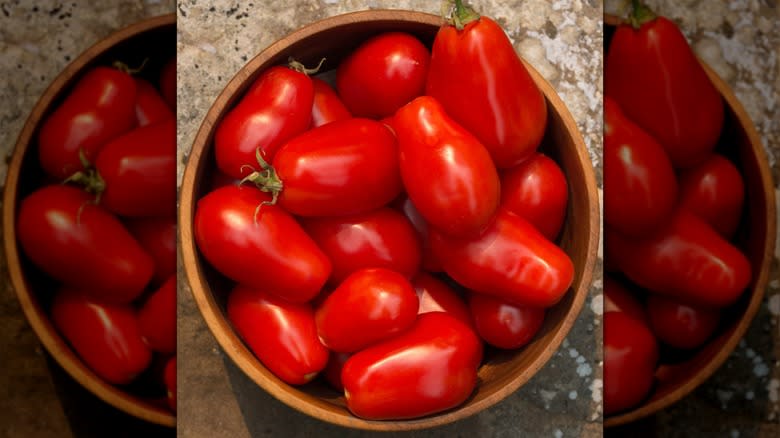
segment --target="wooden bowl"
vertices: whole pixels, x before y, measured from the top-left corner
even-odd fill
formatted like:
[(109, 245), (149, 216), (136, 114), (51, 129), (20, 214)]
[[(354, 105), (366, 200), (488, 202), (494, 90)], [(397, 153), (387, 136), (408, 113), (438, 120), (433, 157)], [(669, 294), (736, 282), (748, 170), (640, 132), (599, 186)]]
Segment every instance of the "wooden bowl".
[[(3, 197), (3, 228), (5, 251), (12, 283), (27, 319), (46, 349), (63, 368), (78, 382), (102, 400), (131, 415), (150, 422), (171, 427), (175, 426), (175, 417), (168, 408), (145, 397), (135, 388), (122, 388), (109, 384), (96, 375), (79, 357), (55, 328), (49, 318), (48, 309), (56, 284), (38, 269), (20, 252), (16, 237), (16, 215), (19, 201), (43, 184), (46, 179), (38, 161), (37, 146), (38, 132), (44, 120), (64, 99), (79, 79), (92, 67), (98, 65), (109, 65), (116, 60), (120, 60), (131, 66), (139, 66), (147, 56), (149, 60), (140, 76), (156, 80), (163, 62), (175, 55), (175, 13), (142, 21), (118, 31), (89, 48), (71, 63), (57, 76), (38, 101), (28, 118), (19, 136), (8, 170)], [(159, 44), (160, 39), (167, 39), (172, 44)]]
[(272, 395), (295, 409), (322, 420), (348, 427), (375, 430), (410, 430), (438, 426), (472, 415), (498, 402), (516, 390), (535, 374), (550, 358), (571, 328), (587, 295), (597, 251), (599, 234), (599, 212), (597, 191), (591, 162), (574, 120), (552, 88), (535, 70), (526, 64), (532, 76), (546, 97), (549, 109), (548, 124), (542, 149), (561, 165), (569, 181), (570, 197), (565, 227), (559, 242), (573, 260), (576, 270), (573, 285), (561, 302), (549, 311), (543, 327), (532, 343), (518, 351), (488, 353), (486, 362), (479, 371), (479, 383), (473, 395), (463, 404), (449, 411), (416, 420), (396, 421), (368, 421), (355, 417), (347, 410), (343, 396), (317, 380), (302, 387), (294, 387), (284, 383), (263, 366), (242, 341), (226, 317), (225, 304), (231, 284), (212, 269), (198, 252), (193, 237), (193, 218), (197, 200), (206, 194), (208, 182), (215, 167), (213, 140), (216, 126), (262, 71), (274, 65), (285, 63), (290, 56), (309, 65), (316, 65), (322, 57), (328, 57), (323, 72), (332, 69), (359, 44), (371, 36), (388, 31), (404, 31), (415, 35), (429, 47), (442, 21), (438, 16), (416, 12), (375, 10), (347, 14), (326, 19), (307, 26), (276, 42), (246, 64), (227, 85), (208, 112), (195, 139), (185, 171), (180, 199), (180, 238), (183, 264), (196, 302), (212, 333), (231, 359), (254, 381)]
[[(745, 181), (745, 206), (737, 235), (733, 241), (747, 256), (753, 270), (753, 277), (749, 286), (737, 303), (724, 310), (720, 327), (712, 339), (699, 349), (681, 358), (675, 357), (674, 363), (661, 365), (656, 374), (656, 384), (651, 394), (644, 403), (631, 410), (604, 418), (604, 427), (610, 427), (629, 423), (651, 415), (675, 403), (687, 395), (711, 376), (726, 360), (745, 333), (761, 304), (766, 289), (775, 242), (776, 224), (776, 210), (773, 185), (770, 168), (759, 136), (750, 118), (728, 85), (706, 63), (701, 62), (707, 75), (724, 99), (725, 113), (724, 127), (716, 150), (731, 160), (739, 169)], [(618, 17), (607, 15), (604, 20), (605, 26), (605, 49), (609, 44), (615, 27), (623, 21)]]

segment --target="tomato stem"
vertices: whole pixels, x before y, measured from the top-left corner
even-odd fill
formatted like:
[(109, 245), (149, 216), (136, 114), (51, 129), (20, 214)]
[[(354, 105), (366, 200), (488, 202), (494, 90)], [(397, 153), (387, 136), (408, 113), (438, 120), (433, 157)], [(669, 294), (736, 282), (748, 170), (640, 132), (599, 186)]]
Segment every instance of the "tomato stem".
[(142, 71), (149, 60), (149, 58), (145, 58), (142, 62), (140, 66), (136, 68), (131, 68), (126, 64), (118, 60), (113, 62), (112, 65), (115, 68), (129, 75), (134, 75), (139, 73)]
[(654, 12), (641, 1), (639, 0), (631, 0), (632, 10), (628, 18), (631, 25), (634, 29), (638, 29), (644, 24), (655, 19), (657, 16)]
[(471, 6), (464, 5), (462, 0), (449, 0), (454, 3), (451, 11), (451, 16), (449, 21), (455, 26), (457, 30), (464, 30), (465, 25), (480, 18), (480, 14), (475, 11)]
[(260, 166), (261, 170), (256, 170), (241, 180), (239, 185), (247, 181), (251, 182), (260, 190), (269, 193), (273, 196), (271, 201), (264, 201), (259, 207), (263, 205), (275, 205), (279, 195), (283, 188), (283, 183), (279, 178), (274, 168), (262, 158), (261, 148), (257, 148), (256, 153), (256, 158)]
[(317, 67), (310, 69), (305, 67), (303, 63), (296, 61), (293, 57), (289, 57), (288, 62), (288, 67), (296, 71), (307, 75), (308, 76), (318, 73), (327, 58), (322, 57)]
[(79, 149), (79, 159), (84, 169), (71, 175), (62, 182), (63, 184), (72, 183), (82, 186), (87, 193), (95, 194), (94, 204), (99, 204), (102, 194), (105, 190), (107, 184), (87, 159), (83, 149)]

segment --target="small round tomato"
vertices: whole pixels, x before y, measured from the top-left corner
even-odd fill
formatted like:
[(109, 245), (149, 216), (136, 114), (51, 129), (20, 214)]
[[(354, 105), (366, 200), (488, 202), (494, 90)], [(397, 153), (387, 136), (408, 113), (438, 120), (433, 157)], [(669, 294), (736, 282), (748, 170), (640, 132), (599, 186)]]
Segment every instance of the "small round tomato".
[(177, 223), (175, 217), (168, 218), (137, 218), (125, 221), (127, 228), (154, 261), (155, 269), (152, 284), (157, 286), (176, 273), (177, 263), (177, 236)]
[(328, 363), (323, 373), (326, 380), (333, 388), (339, 391), (343, 391), (344, 387), (341, 378), (341, 373), (344, 365), (351, 356), (351, 354), (347, 353), (330, 352)]
[(417, 295), (408, 280), (398, 273), (385, 269), (361, 269), (347, 277), (324, 301), (321, 306), (317, 308), (315, 317), (319, 336), (323, 344), (333, 351), (351, 353), (396, 335), (411, 326), (415, 321), (419, 306)]
[(522, 347), (530, 342), (542, 326), (545, 315), (545, 310), (541, 308), (515, 305), (493, 297), (477, 293), (471, 293), (468, 300), (470, 312), (478, 335), (486, 342), (493, 346), (504, 349), (513, 349)]
[(143, 79), (139, 78), (135, 78), (137, 94), (136, 92), (135, 112), (138, 126), (145, 126), (165, 120), (174, 118), (174, 115), (167, 103), (150, 83)]
[(163, 284), (160, 288), (149, 296), (140, 308), (138, 315), (138, 322), (139, 330), (144, 340), (150, 349), (162, 353), (176, 353), (176, 306), (177, 302), (176, 295), (176, 278), (173, 274)]
[(430, 58), (429, 50), (412, 35), (399, 32), (387, 32), (367, 40), (342, 62), (337, 71), (336, 87), (344, 103), (353, 115), (360, 117), (380, 119), (394, 114), (400, 107), (423, 94)]
[(680, 173), (680, 204), (708, 223), (720, 234), (726, 239), (730, 239), (735, 233), (741, 217), (744, 200), (745, 188), (742, 176), (737, 168), (728, 160), (720, 155), (714, 154), (699, 165)]
[(620, 283), (611, 277), (605, 275), (603, 286), (603, 295), (604, 301), (603, 312), (621, 312), (626, 314), (630, 317), (648, 325), (648, 319), (643, 306), (637, 298)]
[(684, 349), (692, 349), (703, 345), (715, 331), (720, 319), (720, 310), (689, 305), (667, 297), (652, 294), (648, 297), (647, 310), (651, 328), (660, 341), (675, 348)]
[(427, 273), (421, 272), (412, 279), (412, 285), (415, 289), (419, 300), (419, 306), (418, 315), (431, 312), (445, 312), (450, 314), (469, 326), (473, 324), (470, 312), (464, 300), (451, 288), (448, 285)]
[(164, 98), (166, 102), (174, 113), (176, 112), (176, 105), (177, 101), (176, 97), (177, 83), (177, 77), (176, 58), (175, 56), (165, 63), (161, 71), (159, 82), (162, 97)]
[(168, 361), (165, 366), (164, 373), (164, 382), (166, 387), (167, 397), (166, 397), (169, 408), (175, 412), (177, 409), (177, 384), (176, 386), (177, 376), (176, 357), (174, 354)]
[(312, 127), (318, 127), (326, 124), (335, 121), (351, 118), (351, 114), (344, 105), (334, 90), (324, 81), (318, 78), (312, 78), (313, 89), (314, 91), (312, 113)]
[(406, 218), (401, 213), (386, 207), (365, 213), (331, 218), (313, 218), (303, 222), (304, 228), (330, 260), (333, 267), (329, 283), (338, 285), (351, 273), (363, 268), (385, 268), (390, 269), (410, 278), (419, 270), (421, 261), (421, 249), (415, 230)]

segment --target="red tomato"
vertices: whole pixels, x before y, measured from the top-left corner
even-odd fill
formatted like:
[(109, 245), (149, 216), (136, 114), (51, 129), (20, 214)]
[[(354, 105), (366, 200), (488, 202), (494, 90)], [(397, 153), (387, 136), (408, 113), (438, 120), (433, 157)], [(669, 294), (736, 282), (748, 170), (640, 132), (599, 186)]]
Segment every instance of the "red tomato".
[(174, 115), (167, 103), (152, 85), (145, 80), (140, 78), (135, 78), (137, 94), (136, 92), (135, 113), (138, 126), (145, 126), (165, 120), (174, 118)]
[(434, 312), (421, 315), (410, 329), (396, 337), (359, 352), (348, 359), (342, 370), (342, 377), (348, 409), (358, 417), (378, 420), (415, 418), (440, 412), (456, 406), (466, 400), (473, 391), (477, 382), (477, 370), (482, 357), (482, 343), (470, 328), (451, 315), (441, 312)]
[(176, 311), (177, 300), (176, 295), (176, 275), (171, 275), (159, 289), (149, 296), (141, 307), (138, 314), (138, 322), (139, 330), (145, 342), (152, 350), (162, 353), (176, 353), (176, 320), (177, 316)]
[(514, 304), (547, 308), (557, 303), (566, 292), (573, 281), (574, 267), (569, 257), (558, 247), (546, 239), (526, 220), (509, 212), (501, 210), (492, 224), (481, 236), (470, 238), (450, 238), (432, 229), (432, 246), (446, 273), (464, 287), (505, 300)]
[(228, 297), (227, 311), (228, 317), (245, 342), (263, 364), (278, 377), (287, 383), (297, 385), (309, 382), (326, 366), (329, 354), (318, 338), (312, 308), (307, 304), (294, 304), (259, 290), (237, 285)]
[(604, 296), (604, 307), (603, 312), (621, 312), (636, 320), (648, 325), (648, 319), (643, 306), (638, 299), (619, 282), (610, 277), (605, 276), (603, 286)]
[(499, 299), (478, 293), (470, 293), (468, 303), (477, 333), (484, 341), (493, 346), (504, 349), (513, 349), (522, 347), (530, 342), (542, 326), (545, 315), (545, 310), (541, 308), (514, 305)]
[(382, 206), (393, 200), (401, 192), (401, 181), (398, 165), (398, 153), (394, 136), (383, 124), (367, 119), (348, 119), (331, 123), (311, 130), (291, 140), (278, 151), (273, 161), (273, 165), (283, 185), (279, 198), (279, 204), (292, 214), (303, 216), (338, 216), (369, 211)]
[(605, 415), (613, 414), (633, 407), (640, 403), (649, 393), (653, 385), (654, 373), (659, 354), (656, 341), (649, 329), (643, 324), (622, 312), (609, 312), (604, 315), (603, 321), (604, 325), (604, 392), (603, 407)]
[(62, 283), (80, 290), (102, 301), (127, 303), (139, 296), (151, 278), (154, 269), (153, 260), (115, 217), (94, 204), (91, 196), (75, 187), (57, 185), (40, 188), (22, 201), (17, 219), (17, 234), (24, 252), (36, 266)]
[(604, 76), (605, 94), (616, 101), (628, 117), (656, 139), (665, 149), (675, 167), (690, 167), (703, 161), (713, 149), (720, 135), (724, 117), (724, 110), (721, 96), (710, 81), (682, 33), (672, 21), (646, 13), (647, 8), (643, 8), (638, 29), (626, 24), (617, 27), (606, 56)]
[(315, 318), (319, 337), (323, 344), (331, 350), (339, 352), (351, 353), (396, 335), (411, 326), (415, 321), (419, 305), (417, 296), (409, 281), (400, 274), (386, 269), (379, 268), (359, 270), (350, 275), (332, 292), (316, 310)]
[(78, 354), (87, 366), (103, 379), (113, 384), (127, 384), (147, 368), (153, 356), (143, 341), (138, 329), (135, 311), (129, 306), (100, 303), (87, 297), (77, 290), (64, 289), (55, 295), (51, 310), (52, 320), (59, 331)]
[(527, 220), (548, 239), (554, 241), (559, 234), (565, 218), (568, 198), (568, 186), (565, 176), (557, 163), (543, 154), (535, 153), (529, 159), (518, 165), (501, 173), (501, 206)]
[(107, 67), (96, 67), (88, 72), (77, 84), (61, 105), (44, 121), (39, 136), (38, 149), (41, 166), (48, 174), (58, 179), (63, 179), (84, 168), (79, 156), (82, 152), (87, 161), (93, 162), (98, 153), (107, 142), (132, 129), (136, 123), (135, 112), (136, 86), (132, 77), (116, 69)]
[(630, 280), (650, 291), (666, 295), (689, 303), (712, 307), (723, 307), (733, 303), (742, 293), (751, 280), (751, 266), (746, 257), (736, 248), (727, 242), (706, 223), (684, 209), (677, 209), (670, 222), (657, 232), (643, 240), (629, 241), (608, 228), (607, 233), (610, 246), (620, 268)]
[(675, 172), (663, 147), (625, 116), (613, 100), (606, 98), (604, 102), (605, 119), (604, 132), (604, 193), (604, 222), (625, 235), (641, 236), (658, 228), (672, 215), (677, 199), (678, 188)]
[(165, 367), (164, 374), (164, 381), (167, 392), (167, 402), (170, 409), (176, 412), (177, 408), (177, 395), (176, 384), (177, 378), (176, 355), (170, 358)]
[(159, 83), (162, 96), (175, 114), (176, 108), (177, 98), (176, 94), (177, 84), (177, 77), (176, 58), (175, 56), (164, 64), (160, 76)]
[(351, 118), (351, 114), (344, 105), (334, 90), (323, 80), (316, 78), (312, 78), (313, 90), (312, 127), (318, 127), (331, 122)]
[(401, 213), (386, 207), (366, 213), (330, 218), (314, 218), (303, 222), (304, 229), (331, 261), (332, 271), (329, 283), (338, 285), (350, 274), (362, 268), (385, 268), (390, 269), (410, 278), (419, 270), (421, 262), (421, 249), (415, 230), (408, 220)]
[(418, 315), (433, 312), (445, 312), (450, 314), (469, 326), (473, 325), (471, 315), (467, 306), (463, 299), (452, 289), (448, 285), (429, 274), (421, 272), (412, 279), (412, 286), (414, 287), (418, 297), (419, 305)]
[(544, 96), (523, 64), (502, 28), (492, 20), (478, 15), (471, 10), (467, 11), (459, 5), (457, 13), (465, 26), (461, 30), (451, 25), (443, 25), (438, 32), (433, 44), (430, 67), (426, 87), (426, 94), (436, 98), (452, 118), (479, 139), (491, 155), (498, 168), (510, 168), (529, 158), (541, 143), (545, 130), (547, 115), (546, 102)]
[(176, 242), (177, 224), (175, 216), (168, 218), (141, 218), (125, 221), (127, 228), (153, 260), (155, 268), (152, 283), (157, 286), (176, 273), (177, 263)]
[(323, 374), (327, 382), (335, 389), (343, 392), (344, 388), (341, 378), (341, 373), (344, 365), (351, 356), (351, 354), (346, 353), (330, 352), (329, 360)]
[(341, 63), (337, 71), (336, 85), (338, 92), (347, 108), (356, 116), (378, 119), (393, 115), (398, 109), (415, 98), (423, 94), (430, 56), (428, 49), (412, 35), (399, 32), (387, 32), (374, 37), (364, 42)]
[(176, 120), (172, 118), (165, 121), (136, 129), (114, 140), (105, 146), (98, 156), (95, 166), (105, 185), (101, 197), (101, 205), (111, 212), (124, 216), (137, 217), (162, 216), (175, 216), (176, 207)]
[(405, 193), (400, 199), (393, 203), (394, 207), (403, 212), (416, 231), (419, 238), (422, 243), (422, 266), (426, 271), (433, 272), (441, 272), (442, 270), (440, 262), (436, 258), (431, 248), (430, 237), (428, 230), (428, 224)]
[(278, 206), (263, 204), (270, 201), (270, 196), (253, 187), (243, 186), (226, 186), (210, 193), (198, 201), (194, 222), (194, 236), (199, 249), (207, 261), (221, 273), (234, 281), (267, 291), (293, 302), (306, 302), (318, 294), (331, 273), (331, 265), (328, 259), (294, 219)]
[(477, 139), (445, 114), (443, 107), (433, 98), (424, 96), (416, 99), (399, 110), (395, 116), (394, 125), (399, 147), (401, 176), (408, 195), (420, 213), (429, 224), (448, 234), (456, 236), (476, 235), (485, 229), (497, 210), (500, 196), (500, 184), (498, 175), (487, 151)]
[(737, 228), (742, 212), (745, 189), (743, 179), (737, 168), (727, 158), (714, 154), (699, 165), (681, 173), (680, 178), (680, 204), (708, 223), (720, 234), (727, 239), (732, 238)]
[(306, 74), (284, 66), (274, 66), (262, 73), (235, 107), (218, 124), (215, 136), (215, 152), (217, 164), (220, 170), (229, 176), (240, 179), (248, 175), (259, 166), (256, 155), (259, 150), (265, 161), (271, 162), (278, 148), (288, 140), (307, 130), (310, 126), (314, 93), (311, 79)]
[(717, 328), (720, 318), (720, 310), (697, 306), (693, 306), (679, 302), (673, 299), (658, 295), (652, 294), (648, 297), (647, 310), (651, 328), (660, 341), (675, 348), (682, 349), (692, 349), (701, 346), (710, 338)]

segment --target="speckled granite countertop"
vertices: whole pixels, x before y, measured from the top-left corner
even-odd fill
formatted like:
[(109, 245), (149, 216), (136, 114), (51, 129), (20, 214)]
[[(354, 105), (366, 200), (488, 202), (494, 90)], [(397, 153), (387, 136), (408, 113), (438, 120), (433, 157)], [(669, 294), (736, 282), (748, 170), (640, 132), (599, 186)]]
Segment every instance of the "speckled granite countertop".
[[(372, 8), (407, 9), (440, 14), (440, 2), (427, 0), (362, 1), (348, 0), (307, 0), (242, 3), (197, 0), (181, 0), (178, 4), (178, 97), (180, 176), (190, 147), (202, 120), (212, 103), (234, 74), (250, 59), (276, 40), (304, 25), (319, 19), (347, 12)], [(303, 437), (308, 436), (364, 436), (360, 432), (340, 428), (306, 417), (274, 399), (253, 383), (224, 355), (205, 325), (192, 299), (184, 275), (179, 275), (179, 437), (224, 436), (238, 437), (261, 436)], [(530, 382), (509, 398), (490, 409), (463, 421), (431, 431), (404, 434), (410, 436), (601, 436), (600, 265), (594, 278), (597, 285), (583, 308), (579, 319), (562, 347), (549, 362)], [(583, 134), (596, 167), (601, 148), (602, 5), (600, 1), (476, 0), (471, 3), (480, 11), (495, 18), (507, 30), (517, 49), (554, 87), (567, 105)]]

